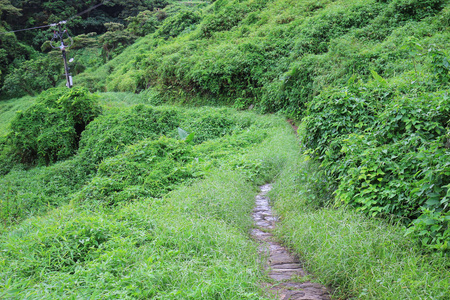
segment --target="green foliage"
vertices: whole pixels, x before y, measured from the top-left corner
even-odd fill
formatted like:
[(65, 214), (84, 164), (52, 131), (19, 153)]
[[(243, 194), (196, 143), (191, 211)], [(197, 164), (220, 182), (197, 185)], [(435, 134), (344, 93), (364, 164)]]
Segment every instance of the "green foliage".
[[(368, 269), (379, 277), (382, 266), (369, 269), (386, 256), (385, 247), (395, 254), (397, 261), (384, 260), (383, 265), (405, 260), (405, 270), (422, 262), (417, 251), (397, 251), (396, 246), (408, 250), (415, 241), (427, 250), (448, 253), (449, 113), (448, 84), (449, 77), (448, 47), (449, 4), (443, 0), (337, 1), (246, 0), (242, 1), (220, 0), (200, 12), (201, 6), (182, 10), (178, 4), (157, 12), (136, 14), (145, 5), (139, 1), (133, 14), (131, 4), (120, 1), (107, 4), (122, 6), (130, 17), (128, 29), (120, 28), (105, 35), (103, 41), (111, 40), (114, 58), (98, 69), (98, 62), (84, 63), (86, 73), (78, 76), (80, 84), (92, 90), (141, 92), (151, 87), (151, 97), (143, 92), (138, 102), (160, 104), (166, 100), (183, 103), (233, 104), (241, 109), (251, 106), (260, 112), (280, 112), (295, 118), (303, 118), (302, 143), (311, 160), (320, 165), (320, 171), (309, 174), (311, 169), (291, 170), (294, 182), (303, 184), (304, 189), (294, 185), (295, 193), (301, 200), (283, 204), (298, 215), (288, 215), (288, 227), (296, 244), (311, 243), (311, 259), (320, 246), (338, 235), (332, 232), (344, 232), (349, 247), (334, 248), (323, 257), (338, 253), (337, 258), (329, 263), (316, 258), (323, 265), (327, 265), (335, 277), (324, 275), (330, 285), (342, 285), (346, 291), (341, 295), (373, 298), (444, 297), (448, 287), (443, 280), (429, 281), (429, 269), (414, 269), (415, 274), (392, 272), (393, 276), (382, 282), (398, 282), (389, 296), (389, 284), (381, 285), (374, 276), (363, 281)], [(83, 134), (78, 162), (86, 162), (82, 172), (95, 176), (78, 195), (80, 203), (93, 203), (97, 200), (114, 206), (152, 196), (162, 197), (183, 182), (189, 183), (209, 175), (214, 168), (236, 171), (243, 182), (260, 183), (273, 177), (279, 169), (275, 164), (284, 162), (274, 147), (272, 160), (247, 156), (253, 143), (260, 144), (266, 138), (252, 120), (229, 115), (226, 111), (185, 113), (174, 108), (172, 112), (139, 106), (135, 108), (114, 109), (92, 122)], [(326, 215), (346, 214), (326, 209), (317, 214), (307, 215), (313, 234), (299, 236), (293, 228), (307, 228), (297, 222), (300, 209), (306, 204), (316, 208), (329, 205), (346, 205), (373, 217), (382, 217), (404, 224), (411, 239), (403, 240), (396, 234), (376, 239), (368, 233), (373, 223), (366, 226), (365, 219), (350, 217), (344, 221), (356, 225), (348, 231), (340, 226), (341, 222), (327, 222)], [(154, 165), (148, 161), (134, 163), (127, 154), (143, 140), (157, 148), (157, 142), (186, 152), (186, 160), (179, 164), (165, 155), (156, 156)], [(200, 194), (191, 204), (180, 206), (182, 212), (192, 211), (233, 224), (238, 224), (221, 198), (211, 202), (211, 193)], [(13, 184), (5, 193), (17, 206), (4, 214), (5, 219), (31, 207), (41, 206), (48, 198), (30, 198), (31, 205), (17, 195)], [(105, 11), (95, 19), (78, 21), (104, 32), (103, 23), (119, 22)], [(128, 31), (143, 37), (119, 55), (115, 56), (125, 48), (120, 40)], [(359, 247), (352, 244), (352, 232), (357, 232), (370, 242)], [(193, 139), (188, 143), (176, 142), (178, 128), (182, 128)], [(46, 4), (49, 11), (62, 11), (61, 2)], [(433, 285), (433, 293), (416, 288)], [(13, 63), (4, 50), (0, 59)], [(5, 171), (15, 164), (5, 159)], [(84, 36), (79, 44), (90, 45)], [(54, 129), (61, 131), (65, 124), (61, 124)], [(153, 178), (147, 186), (146, 180), (152, 174)], [(171, 137), (158, 140), (162, 134)], [(2, 151), (8, 154), (7, 144)], [(347, 259), (350, 252), (355, 259)], [(48, 133), (44, 140), (53, 138)], [(324, 233), (316, 240), (317, 233)]]
[(250, 126), (250, 121), (242, 120), (244, 122), (237, 122), (230, 117), (225, 110), (221, 110), (223, 111), (212, 112), (206, 115), (205, 114), (197, 113), (191, 114), (187, 116), (182, 125), (182, 128), (191, 133), (195, 133), (193, 140), (194, 143), (198, 144), (214, 138), (221, 137), (230, 134), (234, 131)]
[(82, 136), (79, 153), (83, 158), (91, 162), (95, 165), (104, 159), (121, 153), (126, 146), (134, 144), (142, 140), (150, 138), (156, 139), (163, 135), (167, 134), (175, 129), (179, 122), (179, 117), (177, 111), (170, 109), (157, 110), (151, 107), (140, 105), (129, 108), (121, 109), (117, 109), (100, 116), (88, 125)]
[[(10, 164), (6, 174), (0, 178), (0, 215), (2, 223), (6, 226), (19, 222), (28, 217), (41, 214), (46, 211), (68, 202), (70, 198), (69, 195), (79, 190), (89, 178), (89, 166), (86, 166), (83, 161), (70, 159), (63, 162), (56, 163), (47, 167), (37, 167), (30, 170), (26, 170), (14, 160)], [(9, 160), (14, 159), (9, 152), (4, 161), (3, 159), (1, 164), (6, 164)]]
[[(3, 85), (5, 78), (9, 73), (11, 68), (17, 66), (19, 62), (29, 58), (34, 52), (30, 47), (23, 44), (18, 40), (14, 34), (1, 34), (0, 37), (0, 85), (2, 88), (3, 93), (4, 91)], [(6, 31), (0, 25), (0, 31), (2, 32)], [(23, 93), (23, 91), (20, 92)]]
[(151, 33), (155, 32), (159, 24), (158, 18), (157, 16), (157, 12), (153, 11), (146, 10), (141, 12), (135, 17), (130, 17), (126, 19), (128, 21), (127, 30), (133, 34), (137, 36), (144, 36)]
[(0, 19), (1, 21), (4, 17), (4, 14), (7, 15), (19, 16), (20, 14), (20, 9), (17, 8), (12, 5), (10, 0), (1, 0), (0, 3)]
[[(413, 35), (422, 46), (435, 44), (434, 49), (446, 49), (446, 44), (442, 24), (446, 14), (445, 4), (441, 1), (368, 1), (334, 2), (326, 1), (316, 4), (304, 0), (292, 6), (288, 0), (277, 0), (268, 5), (267, 1), (217, 1), (203, 10), (197, 27), (182, 35), (165, 33), (164, 37), (174, 36), (173, 40), (161, 41), (158, 34), (146, 36), (127, 51), (125, 55), (98, 71), (85, 76), (100, 79), (93, 83), (93, 89), (103, 89), (114, 90), (139, 92), (149, 87), (157, 90), (168, 99), (174, 101), (187, 101), (200, 98), (206, 103), (234, 103), (239, 107), (254, 105), (258, 111), (267, 112), (280, 111), (294, 118), (304, 117), (310, 101), (328, 87), (344, 87), (350, 78), (369, 79), (376, 73), (388, 83), (390, 79), (408, 77), (412, 69), (420, 73), (429, 86), (420, 88), (432, 90), (437, 86), (426, 79), (436, 73), (446, 73), (444, 58), (432, 63), (432, 53), (409, 56), (402, 46)], [(182, 20), (186, 10), (165, 8), (173, 13), (169, 19)], [(167, 20), (164, 26), (175, 26), (176, 22)], [(199, 14), (193, 8), (190, 13)]]
[[(389, 96), (391, 88), (379, 74), (373, 73), (374, 78), (386, 99), (378, 98), (373, 86), (364, 85), (347, 89), (342, 92), (332, 92), (324, 99), (325, 95), (316, 98), (311, 102), (305, 122), (305, 133), (302, 144), (320, 161), (328, 176), (334, 177), (337, 183), (336, 196), (336, 204), (348, 205), (373, 216), (383, 216), (412, 225), (408, 232), (418, 235), (432, 234), (434, 238), (421, 239), (421, 243), (432, 249), (448, 250), (444, 236), (447, 229), (445, 215), (448, 210), (447, 197), (450, 174), (448, 162), (450, 153), (445, 145), (447, 139), (450, 104), (447, 92), (431, 93), (424, 93), (416, 97), (399, 96), (395, 97)], [(423, 228), (425, 217), (421, 214), (425, 212), (436, 212), (435, 219), (443, 225), (425, 234)]]
[(244, 19), (248, 11), (243, 4), (239, 5), (238, 1), (229, 4), (225, 6), (226, 1), (217, 1), (214, 3), (215, 13), (213, 14), (207, 15), (202, 23), (201, 28), (202, 35), (206, 37), (211, 37), (215, 32), (219, 32), (229, 30), (239, 24), (240, 21)]
[[(69, 6), (65, 1), (8, 1), (4, 0), (1, 5), (0, 26), (0, 31), (15, 30), (44, 25), (70, 19), (66, 28), (75, 39), (75, 43), (71, 51), (87, 47), (94, 47), (103, 51), (103, 60), (96, 54), (97, 61), (88, 63), (77, 60), (72, 72), (77, 74), (91, 67), (96, 67), (119, 54), (129, 45), (135, 41), (136, 37), (134, 30), (140, 31), (139, 36), (146, 26), (158, 26), (161, 20), (159, 10), (170, 4), (165, 0), (137, 1), (132, 3), (125, 1), (110, 1), (92, 11), (88, 14), (84, 14), (80, 17), (73, 18), (76, 14), (98, 4), (94, 1), (72, 1)], [(41, 91), (56, 86), (62, 77), (62, 61), (59, 55), (53, 54), (49, 56), (37, 55), (36, 50), (46, 52), (50, 51), (49, 42), (53, 33), (53, 29), (43, 29), (26, 31), (15, 34), (0, 34), (0, 86), (4, 95), (8, 97), (15, 97), (25, 94), (35, 95)], [(107, 24), (122, 24), (129, 18), (139, 18), (135, 17), (140, 12), (151, 10), (158, 19), (156, 23), (146, 19), (147, 25), (140, 29), (131, 26), (129, 30), (107, 30)], [(86, 37), (90, 31), (105, 35), (95, 39)], [(4, 78), (8, 79), (3, 87)]]
[(182, 10), (176, 14), (165, 19), (162, 24), (156, 32), (156, 36), (167, 38), (172, 37), (176, 37), (184, 32), (188, 32), (192, 30), (195, 26), (201, 20), (201, 16), (197, 12), (189, 10)]
[[(423, 208), (420, 217), (413, 221), (412, 226), (407, 229), (407, 235), (410, 235), (420, 242), (423, 247), (429, 250), (436, 250), (443, 253), (448, 253), (450, 248), (449, 244), (450, 236), (450, 213), (447, 209), (441, 210), (440, 208), (436, 209)], [(448, 200), (449, 194), (448, 190), (449, 186), (447, 184), (447, 195), (442, 201), (446, 209), (448, 206)]]
[(15, 163), (14, 155), (12, 155), (11, 147), (8, 145), (6, 137), (0, 137), (0, 176), (7, 174), (14, 165)]
[(363, 131), (371, 125), (372, 125), (375, 119), (376, 109), (376, 104), (359, 97), (358, 93), (353, 93), (346, 90), (333, 92), (328, 95), (319, 96), (314, 98), (309, 104), (307, 116), (304, 118), (305, 130), (308, 134), (303, 136), (303, 144), (308, 148), (314, 150), (321, 159), (324, 159), (326, 155), (330, 156), (330, 162), (339, 157), (339, 153), (332, 152), (335, 149), (340, 150), (339, 145), (339, 138), (355, 131)]
[[(417, 247), (415, 239), (405, 235), (401, 227), (370, 216), (364, 216), (351, 209), (331, 207), (320, 208), (325, 200), (334, 201), (329, 189), (334, 180), (326, 175), (316, 162), (292, 149), (289, 154), (286, 166), (278, 177), (273, 190), (269, 195), (275, 210), (282, 220), (276, 232), (279, 238), (292, 248), (297, 254), (305, 259), (305, 269), (310, 271), (320, 283), (334, 287), (333, 294), (335, 298), (379, 299), (406, 299), (425, 298), (446, 299), (449, 287), (448, 275), (449, 257), (441, 257), (440, 253), (424, 253), (423, 248)], [(445, 236), (440, 229), (431, 234), (430, 227), (445, 226), (446, 221), (442, 220), (439, 213), (431, 213), (418, 219), (421, 226), (421, 235), (429, 242), (433, 236), (438, 240)]]
[(147, 139), (126, 148), (122, 154), (105, 159), (99, 164), (98, 169), (97, 176), (93, 178), (92, 182), (84, 187), (82, 191), (75, 198), (90, 203), (96, 202), (106, 205), (115, 205), (124, 201), (129, 201), (145, 197), (159, 197), (172, 190), (181, 183), (193, 177), (195, 169), (192, 163), (194, 159), (194, 155), (190, 147), (183, 141), (179, 141), (164, 137), (155, 140)]
[(39, 97), (34, 105), (30, 107), (24, 112), (18, 112), (11, 124), (11, 131), (8, 136), (10, 142), (13, 150), (20, 158), (23, 162), (30, 163), (38, 162), (48, 164), (67, 158), (74, 154), (78, 147), (78, 143), (82, 133), (89, 122), (91, 121), (99, 114), (100, 110), (94, 97), (84, 88), (75, 88), (70, 90), (56, 89), (50, 90)]
[(444, 50), (436, 49), (430, 49), (431, 54), (432, 58), (432, 71), (436, 78), (436, 83), (440, 85), (442, 85), (447, 84), (450, 80), (450, 65), (449, 60), (450, 60), (449, 56)]
[(107, 29), (107, 32), (101, 36), (99, 40), (102, 45), (103, 54), (106, 61), (121, 53), (125, 47), (131, 44), (135, 41), (136, 37), (129, 32), (124, 30), (124, 25), (117, 23), (110, 22), (104, 24)]
[[(32, 260), (28, 262), (25, 268), (21, 269), (19, 275), (24, 276), (35, 276), (43, 271), (51, 271), (74, 272), (77, 266), (83, 263), (94, 259), (99, 256), (99, 250), (103, 248), (105, 243), (110, 239), (115, 230), (125, 228), (114, 228), (112, 223), (103, 219), (94, 217), (87, 214), (75, 220), (73, 219), (63, 224), (58, 224), (58, 227), (49, 228), (42, 234), (36, 238), (28, 242), (28, 245), (23, 244), (20, 248), (10, 249), (9, 255), (11, 259), (16, 259), (21, 256), (19, 250), (29, 246), (35, 248), (35, 255)], [(42, 266), (42, 261), (46, 261), (46, 265)]]
[[(165, 211), (150, 201), (145, 201), (109, 212), (79, 212), (67, 207), (44, 218), (32, 220), (10, 233), (14, 238), (2, 237), (2, 248), (1, 261), (9, 261), (8, 266), (2, 264), (0, 271), (3, 276), (17, 275), (3, 286), (2, 293), (3, 297), (28, 297), (32, 295), (45, 298), (89, 297), (93, 299), (131, 299), (135, 298), (210, 299), (219, 295), (231, 299), (264, 299), (257, 285), (261, 275), (256, 258), (256, 248), (241, 231), (218, 220), (196, 216), (186, 213), (178, 214), (168, 205), (164, 206)], [(170, 198), (178, 206), (195, 199), (189, 190), (190, 197)], [(235, 197), (248, 191), (240, 186), (232, 193)], [(215, 194), (230, 195), (225, 189), (217, 188)], [(215, 180), (215, 187), (220, 187), (222, 180)], [(239, 210), (240, 215), (245, 214), (245, 210)]]
[[(7, 139), (2, 138), (0, 145), (2, 179), (0, 177), (0, 214), (2, 222), (6, 225), (20, 221), (29, 216), (39, 214), (75, 199), (81, 203), (93, 206), (116, 206), (120, 203), (138, 201), (143, 198), (151, 196), (161, 197), (182, 184), (187, 184), (196, 179), (200, 179), (212, 169), (221, 165), (221, 160), (241, 153), (245, 149), (263, 141), (266, 136), (260, 132), (270, 125), (262, 123), (258, 131), (254, 126), (255, 118), (250, 114), (238, 114), (228, 109), (213, 110), (208, 108), (193, 110), (166, 108), (153, 108), (142, 105), (126, 107), (120, 106), (110, 109), (90, 123), (82, 134), (81, 146), (76, 155), (62, 162), (27, 170), (20, 164)], [(40, 107), (54, 107), (56, 103), (66, 109), (66, 119), (84, 120), (89, 118), (89, 114), (76, 114), (81, 110), (83, 101), (73, 102), (71, 94), (67, 94), (67, 90), (60, 89), (46, 92), (36, 101)], [(252, 164), (247, 164), (242, 168), (243, 158), (239, 158), (237, 163), (225, 163), (237, 170), (243, 170), (252, 182), (260, 180), (267, 168), (256, 161), (256, 168), (252, 168)], [(130, 101), (134, 103), (145, 102), (143, 95), (123, 94), (108, 94), (103, 101), (107, 107), (115, 106), (114, 101)], [(190, 132), (184, 141), (174, 140), (180, 138), (176, 128), (181, 126)], [(194, 140), (195, 132), (201, 132), (199, 139)], [(192, 149), (194, 143), (198, 149)], [(163, 134), (172, 138), (161, 137)], [(27, 107), (22, 103), (19, 107)], [(15, 102), (20, 103), (27, 99)], [(79, 191), (77, 196), (72, 195)]]
[(63, 73), (63, 62), (60, 56), (53, 55), (56, 53), (53, 53), (34, 59), (22, 62), (21, 64), (6, 76), (2, 91), (12, 96), (34, 95), (42, 91), (56, 86), (60, 80)]
[[(27, 297), (31, 295), (45, 298), (90, 297), (94, 299), (135, 298), (211, 299), (218, 296), (233, 299), (265, 299), (259, 285), (262, 275), (255, 244), (248, 240), (248, 230), (252, 228), (251, 211), (254, 204), (255, 186), (270, 179), (285, 166), (286, 152), (280, 150), (286, 140), (279, 137), (293, 137), (289, 127), (280, 117), (264, 116), (224, 109), (153, 108), (142, 105), (129, 107), (123, 104), (124, 94), (109, 94), (104, 100), (106, 111), (88, 125), (81, 139), (101, 141), (107, 130), (96, 132), (103, 125), (113, 131), (124, 123), (132, 125), (130, 132), (140, 132), (141, 136), (125, 136), (123, 143), (114, 155), (107, 154), (96, 166), (82, 148), (74, 158), (47, 167), (43, 166), (29, 170), (14, 170), (0, 179), (0, 198), (12, 200), (16, 207), (6, 207), (5, 200), (0, 203), (4, 223), (16, 217), (20, 220), (27, 215), (40, 214), (50, 207), (63, 206), (39, 217), (31, 218), (6, 229), (1, 237), (0, 276), (14, 279), (4, 283), (1, 293), (2, 297)], [(204, 128), (206, 132), (196, 143), (179, 140), (178, 128), (185, 128), (186, 137)], [(147, 99), (141, 95), (127, 94), (133, 104)], [(147, 123), (156, 128), (148, 137), (143, 137), (148, 128), (136, 126)], [(123, 115), (116, 125), (113, 121), (113, 114)], [(169, 137), (162, 136), (164, 127), (172, 127), (166, 133)], [(126, 123), (130, 118), (136, 123)], [(216, 124), (221, 129), (214, 131)]]
[(445, 1), (441, 0), (430, 0), (426, 1), (420, 0), (395, 0), (390, 3), (388, 12), (393, 14), (394, 19), (401, 19), (412, 18), (418, 20), (434, 15), (444, 7)]
[[(96, 34), (97, 33), (90, 33), (88, 34), (82, 34), (77, 36), (73, 38), (74, 43), (71, 49), (80, 49), (88, 47), (94, 47), (98, 45), (98, 42), (96, 38), (95, 40)], [(41, 48), (42, 51), (44, 51), (43, 46), (44, 48), (46, 44), (44, 44)]]

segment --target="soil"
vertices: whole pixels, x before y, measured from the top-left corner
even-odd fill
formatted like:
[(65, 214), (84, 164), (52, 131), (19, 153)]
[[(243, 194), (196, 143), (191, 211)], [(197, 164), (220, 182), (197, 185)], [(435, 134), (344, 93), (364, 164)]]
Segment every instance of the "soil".
[(298, 126), (295, 125), (295, 121), (291, 119), (288, 119), (287, 121), (291, 126), (297, 136), (298, 129)]
[(266, 259), (263, 263), (267, 272), (272, 281), (262, 284), (266, 289), (277, 298), (283, 300), (318, 300), (331, 299), (329, 295), (329, 291), (325, 286), (312, 282), (308, 280), (309, 276), (303, 269), (299, 259), (274, 239), (273, 235), (270, 231), (275, 228), (278, 219), (272, 214), (272, 210), (269, 204), (269, 199), (266, 195), (273, 187), (269, 184), (260, 187), (261, 192), (256, 197), (256, 205), (254, 209), (253, 216), (256, 227), (251, 233), (254, 239), (260, 242), (259, 248), (262, 259)]

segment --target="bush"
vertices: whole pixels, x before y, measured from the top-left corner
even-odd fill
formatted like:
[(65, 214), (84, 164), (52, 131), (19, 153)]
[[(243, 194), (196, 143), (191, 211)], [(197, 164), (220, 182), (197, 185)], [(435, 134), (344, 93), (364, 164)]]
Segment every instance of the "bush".
[(140, 12), (136, 17), (130, 17), (126, 19), (129, 23), (126, 30), (137, 36), (144, 36), (152, 33), (156, 31), (159, 24), (156, 14), (157, 13), (147, 10)]
[(222, 10), (213, 14), (207, 15), (202, 23), (201, 28), (202, 35), (205, 37), (211, 37), (215, 32), (219, 32), (229, 30), (235, 26), (239, 24), (240, 21), (244, 19), (248, 11), (243, 5), (229, 5)]
[(200, 14), (194, 11), (190, 11), (182, 11), (164, 20), (163, 24), (161, 26), (156, 32), (156, 36), (167, 38), (171, 37), (175, 37), (179, 35), (183, 32), (188, 30), (200, 22), (201, 18)]
[(126, 146), (134, 144), (142, 140), (150, 138), (156, 139), (176, 129), (179, 122), (179, 116), (177, 111), (172, 109), (161, 109), (157, 110), (151, 107), (140, 105), (129, 108), (125, 108), (118, 110), (114, 110), (99, 117), (89, 124), (82, 135), (79, 153), (81, 157), (95, 165), (104, 159), (121, 153)]
[(178, 141), (170, 138), (162, 137), (156, 140), (147, 139), (124, 149), (124, 153), (104, 160), (99, 164), (97, 175), (76, 197), (77, 201), (81, 201), (91, 203), (99, 203), (103, 205), (115, 205), (121, 202), (127, 201), (128, 202), (139, 198), (152, 197), (160, 197), (182, 182), (194, 177), (193, 173), (194, 171), (192, 164), (194, 157), (190, 146), (183, 141)]
[(13, 150), (20, 158), (24, 163), (35, 163), (35, 162), (47, 164), (70, 157), (78, 149), (78, 145), (81, 135), (85, 128), (100, 112), (100, 108), (97, 103), (96, 98), (83, 88), (75, 88), (70, 90), (62, 89), (53, 89), (43, 94), (37, 99), (35, 104), (23, 112), (18, 112), (11, 124), (11, 131), (8, 138)]
[(26, 95), (35, 95), (44, 90), (55, 87), (60, 80), (61, 76), (63, 73), (63, 62), (60, 56), (56, 56), (54, 52), (49, 54), (25, 61), (15, 68), (8, 74), (6, 75), (4, 84), (2, 90), (9, 95), (16, 97)]
[(410, 226), (409, 233), (416, 237), (426, 248), (447, 251), (448, 225), (447, 221), (448, 207), (448, 183), (450, 179), (449, 163), (450, 151), (446, 145), (450, 115), (450, 99), (446, 92), (428, 93), (424, 92), (415, 97), (398, 95), (393, 97), (392, 89), (382, 77), (373, 72), (374, 81), (378, 84), (356, 85), (342, 91), (329, 91), (311, 101), (307, 116), (304, 120), (305, 132), (303, 144), (321, 164), (327, 175), (335, 179), (337, 184), (335, 204), (351, 206), (371, 216), (383, 216), (403, 223)]

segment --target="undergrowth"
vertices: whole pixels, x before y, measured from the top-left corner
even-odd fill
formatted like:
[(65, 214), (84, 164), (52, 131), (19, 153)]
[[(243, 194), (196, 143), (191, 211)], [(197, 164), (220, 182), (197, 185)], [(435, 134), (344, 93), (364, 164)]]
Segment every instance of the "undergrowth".
[[(264, 276), (258, 258), (256, 245), (248, 239), (248, 232), (252, 226), (251, 213), (257, 186), (270, 180), (284, 167), (286, 156), (280, 149), (280, 132), (285, 132), (282, 136), (291, 134), (289, 126), (280, 118), (236, 111), (231, 109), (159, 107), (140, 105), (124, 106), (117, 96), (118, 102), (110, 101), (100, 116), (91, 121), (83, 133), (78, 152), (72, 157), (58, 162), (31, 168), (25, 165), (17, 165), (1, 178), (2, 216), (3, 225), (0, 241), (3, 250), (0, 256), (0, 294), (2, 298), (38, 298), (42, 299), (82, 297), (97, 299), (134, 299), (139, 298), (172, 299), (265, 299), (259, 283)], [(117, 136), (104, 134), (124, 126), (131, 127), (129, 131), (123, 130)]]
[[(252, 108), (260, 112), (284, 112), (288, 117), (304, 121), (308, 133), (302, 142), (311, 157), (323, 166), (323, 170), (330, 178), (330, 186), (336, 190), (334, 204), (348, 205), (365, 214), (403, 222), (417, 242), (430, 251), (449, 252), (450, 223), (449, 208), (449, 107), (450, 57), (448, 53), (448, 3), (442, 0), (348, 1), (301, 1), (279, 0), (238, 1), (223, 0), (201, 8), (199, 18), (185, 18), (185, 24), (190, 30), (178, 31), (183, 13), (179, 15), (171, 38), (163, 39), (156, 33), (143, 37), (121, 55), (97, 70), (79, 75), (79, 83), (94, 90), (148, 92), (148, 102), (169, 102), (199, 104), (227, 104), (239, 109)], [(163, 28), (166, 33), (171, 25), (164, 23)]]
[(276, 231), (279, 238), (286, 242), (300, 257), (306, 268), (313, 273), (316, 280), (331, 287), (333, 295), (338, 298), (379, 299), (448, 299), (450, 258), (438, 253), (428, 253), (418, 246), (412, 237), (406, 234), (406, 228), (398, 223), (390, 223), (380, 218), (364, 216), (347, 207), (333, 208), (332, 181), (319, 165), (306, 156), (301, 154), (298, 148), (291, 146), (290, 155), (287, 166), (277, 178), (270, 196), (276, 212), (282, 221)]

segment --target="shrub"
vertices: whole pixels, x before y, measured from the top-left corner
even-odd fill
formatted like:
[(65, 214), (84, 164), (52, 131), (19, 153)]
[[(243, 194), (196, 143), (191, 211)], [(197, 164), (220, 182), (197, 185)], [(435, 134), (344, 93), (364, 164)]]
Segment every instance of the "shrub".
[(339, 156), (339, 141), (342, 136), (357, 131), (362, 131), (372, 125), (375, 120), (376, 110), (376, 106), (372, 101), (362, 98), (359, 94), (344, 89), (343, 91), (337, 91), (331, 92), (327, 95), (319, 96), (313, 99), (309, 104), (307, 116), (304, 119), (305, 129), (308, 134), (303, 137), (303, 144), (309, 149), (313, 150), (320, 160), (325, 159), (326, 155), (331, 156), (330, 161), (331, 161)]
[(193, 114), (189, 116), (183, 121), (182, 128), (190, 133), (193, 132), (195, 133), (194, 139), (194, 143), (199, 144), (205, 141), (216, 138), (226, 136), (224, 135), (230, 134), (238, 127), (233, 120), (222, 113), (218, 112), (214, 112), (207, 114)]
[(130, 17), (126, 19), (129, 23), (126, 29), (136, 36), (144, 36), (152, 33), (156, 31), (159, 24), (156, 13), (148, 10), (140, 12), (136, 17)]
[(240, 21), (244, 19), (245, 15), (243, 11), (236, 9), (231, 8), (226, 11), (216, 14), (210, 15), (206, 17), (204, 22), (202, 22), (201, 31), (203, 36), (207, 37), (211, 37), (215, 32), (219, 32), (229, 30), (235, 26), (239, 24)]
[(161, 109), (157, 110), (151, 107), (140, 105), (129, 108), (125, 108), (118, 110), (114, 110), (99, 117), (89, 124), (82, 136), (79, 153), (82, 158), (93, 163), (95, 165), (104, 159), (121, 153), (126, 146), (134, 144), (141, 140), (149, 138), (156, 139), (176, 129), (179, 122), (179, 117), (177, 111), (170, 109)]
[(35, 104), (23, 112), (18, 112), (11, 124), (11, 131), (8, 137), (14, 151), (20, 158), (23, 162), (30, 163), (38, 162), (48, 164), (67, 158), (74, 154), (78, 147), (78, 143), (81, 135), (88, 123), (92, 121), (100, 112), (100, 108), (97, 104), (95, 96), (91, 95), (85, 88), (75, 88), (70, 90), (57, 89), (53, 89), (43, 94), (37, 99)]
[(104, 160), (99, 164), (97, 175), (76, 197), (76, 200), (91, 203), (100, 203), (103, 205), (114, 205), (120, 202), (133, 200), (146, 197), (160, 197), (182, 182), (194, 177), (193, 172), (194, 170), (191, 164), (194, 158), (191, 147), (184, 142), (169, 138), (163, 137), (156, 140), (146, 139), (125, 149), (124, 153)]
[(200, 22), (201, 18), (200, 14), (194, 11), (185, 10), (165, 19), (163, 23), (160, 28), (156, 32), (156, 36), (165, 37), (163, 38), (175, 37), (179, 35), (183, 32), (194, 26)]
[(2, 90), (11, 96), (16, 97), (26, 95), (34, 95), (39, 93), (44, 90), (55, 87), (60, 80), (60, 76), (63, 72), (63, 62), (60, 56), (56, 56), (54, 52), (49, 54), (32, 59), (23, 62), (6, 75), (4, 84)]

